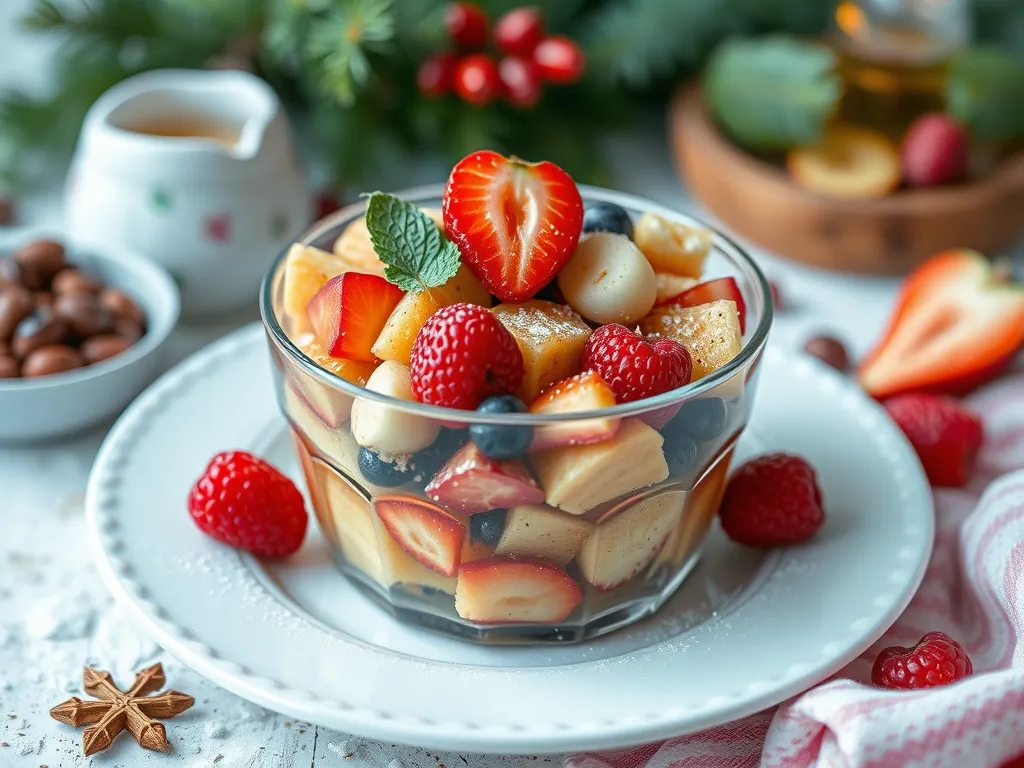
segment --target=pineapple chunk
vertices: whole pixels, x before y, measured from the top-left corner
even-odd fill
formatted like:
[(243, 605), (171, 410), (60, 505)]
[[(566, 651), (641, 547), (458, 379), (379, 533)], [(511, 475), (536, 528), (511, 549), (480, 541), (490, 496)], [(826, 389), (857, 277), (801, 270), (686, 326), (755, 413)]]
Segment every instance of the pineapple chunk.
[(495, 315), (516, 340), (524, 358), (524, 378), (516, 394), (528, 404), (552, 384), (572, 376), (581, 370), (583, 349), (592, 332), (590, 328), (577, 313), (565, 305), (536, 299), (521, 303), (500, 304), (492, 310)]
[[(337, 427), (347, 421), (350, 415), (354, 399), (348, 394), (324, 384), (307, 373), (299, 365), (287, 366), (286, 375), (289, 384), (328, 427)], [(320, 367), (358, 386), (365, 386), (370, 375), (377, 366), (373, 363), (329, 356), (312, 336), (305, 336), (298, 344), (299, 348)]]
[(346, 560), (383, 586), (388, 584), (383, 564), (378, 548), (370, 502), (344, 478), (331, 467), (317, 459), (312, 458), (320, 483), (321, 494), (334, 525), (334, 536)]
[(704, 262), (711, 246), (711, 232), (705, 229), (696, 228), (671, 220), (654, 213), (648, 212), (642, 214), (635, 227), (634, 241), (657, 273), (667, 273), (699, 279), (703, 271)]
[(517, 556), (539, 559), (564, 567), (573, 559), (586, 540), (592, 529), (592, 524), (586, 520), (568, 515), (543, 504), (513, 506), (508, 512), (502, 534), (494, 554)]
[[(364, 216), (351, 222), (335, 241), (333, 248), (334, 254), (348, 264), (351, 271), (355, 271), (384, 276), (385, 266), (378, 257), (373, 247)], [(421, 211), (431, 217), (443, 229), (443, 221), (442, 212), (438, 209), (421, 209)]]
[(561, 447), (536, 455), (531, 463), (545, 490), (547, 503), (573, 514), (580, 515), (599, 505), (635, 490), (665, 480), (670, 473), (662, 451), (663, 437), (655, 430), (638, 419), (628, 419), (623, 422), (614, 438), (590, 445)]
[(688, 277), (683, 277), (668, 273), (656, 273), (656, 284), (657, 288), (656, 299), (656, 305), (674, 298), (681, 293), (698, 284), (698, 280)]
[(455, 595), (456, 577), (446, 577), (430, 569), (409, 555), (391, 536), (378, 519), (378, 536), (385, 583), (389, 585), (401, 584), (407, 586), (416, 585), (440, 590), (449, 594)]
[(417, 293), (407, 292), (391, 314), (371, 350), (379, 359), (397, 362), (409, 366), (412, 347), (419, 330), (431, 315), (442, 307), (457, 303), (467, 303), (490, 307), (491, 296), (467, 265), (463, 264), (457, 273), (442, 286)]
[(285, 328), (292, 340), (312, 331), (307, 315), (307, 305), (325, 283), (331, 278), (347, 270), (348, 266), (345, 261), (326, 251), (311, 246), (295, 243), (290, 248), (285, 258), (284, 269), (282, 307), (285, 323)]
[(681, 307), (677, 305), (657, 307), (641, 321), (641, 331), (645, 334), (656, 334), (679, 341), (688, 349), (692, 362), (692, 381), (697, 380), (720, 368), (737, 356), (743, 346), (736, 303), (727, 299), (690, 307)]

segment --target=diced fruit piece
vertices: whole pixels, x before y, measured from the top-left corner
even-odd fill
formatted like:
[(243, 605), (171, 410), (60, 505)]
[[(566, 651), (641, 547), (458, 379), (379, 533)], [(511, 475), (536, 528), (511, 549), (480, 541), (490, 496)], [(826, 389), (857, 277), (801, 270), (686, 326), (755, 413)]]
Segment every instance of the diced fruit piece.
[(633, 242), (623, 235), (599, 231), (582, 237), (572, 257), (562, 268), (557, 277), (558, 285), (568, 304), (585, 318), (596, 323), (617, 323), (633, 325), (648, 313), (654, 304), (656, 296), (656, 279), (653, 269)]
[(680, 520), (686, 493), (677, 489), (656, 492), (637, 500), (629, 500), (622, 509), (610, 514), (590, 535), (577, 557), (577, 562), (584, 577), (600, 591), (609, 591), (630, 580), (650, 563), (664, 546)]
[[(351, 422), (352, 433), (359, 445), (393, 456), (415, 453), (431, 445), (437, 437), (441, 426), (439, 421), (404, 411), (390, 405), (374, 401), (364, 397), (357, 397), (352, 407)], [(409, 368), (394, 361), (386, 361), (375, 370), (366, 383), (366, 389), (405, 401), (414, 400)]]
[(862, 364), (859, 373), (862, 385), (873, 397), (882, 398), (909, 391), (927, 391), (954, 395), (963, 394), (995, 376), (1009, 365), (1024, 343), (1024, 287), (1004, 281), (981, 253), (964, 249), (948, 251), (934, 257), (919, 267), (906, 278), (894, 313), (884, 336)]
[(499, 304), (491, 312), (513, 336), (522, 354), (525, 374), (516, 393), (524, 402), (532, 402), (541, 392), (552, 384), (576, 374), (581, 370), (584, 345), (591, 334), (591, 329), (575, 312), (564, 305), (536, 299), (518, 304)]
[(425, 492), (428, 496), (450, 510), (470, 515), (494, 509), (524, 504), (538, 503), (544, 500), (544, 491), (539, 488), (527, 469), (521, 462), (492, 460), (483, 455), (474, 443), (467, 442), (438, 472), (426, 487)]
[(451, 39), (460, 49), (472, 51), (481, 49), (487, 44), (490, 28), (490, 21), (485, 11), (478, 5), (468, 2), (453, 2), (448, 5), (445, 11), (444, 20), (446, 30)]
[(568, 174), (550, 162), (532, 164), (508, 159), (493, 151), (480, 151), (467, 156), (453, 168), (444, 193), (443, 211), (446, 234), (458, 247), (464, 259), (491, 292), (503, 301), (522, 301), (531, 297), (552, 278), (572, 255), (580, 234), (583, 215), (582, 200), (574, 182)]
[(476, 53), (462, 57), (456, 65), (453, 78), (453, 86), (456, 94), (465, 102), (479, 106), (487, 105), (501, 94), (502, 86), (498, 68), (493, 58), (486, 53)]
[[(387, 586), (377, 542), (370, 502), (347, 480), (331, 467), (317, 458), (312, 458), (322, 497), (323, 505), (319, 507), (322, 527), (330, 529), (329, 536), (333, 535), (346, 561), (382, 586)], [(324, 508), (329, 512), (330, 521), (325, 523), (322, 515)]]
[(746, 308), (742, 294), (734, 278), (726, 277), (700, 283), (665, 301), (658, 302), (657, 306), (676, 306), (682, 308), (707, 304), (717, 300), (727, 300), (732, 301), (736, 304), (741, 332), (745, 332), (745, 316)]
[(850, 357), (844, 344), (833, 336), (817, 335), (808, 339), (804, 346), (804, 352), (820, 360), (841, 373), (849, 372), (851, 365)]
[(503, 532), (495, 550), (495, 554), (542, 560), (564, 567), (574, 558), (592, 530), (592, 524), (584, 519), (568, 515), (543, 504), (512, 507), (508, 511)]
[(657, 431), (637, 419), (626, 419), (612, 439), (590, 445), (557, 448), (534, 456), (533, 465), (545, 491), (547, 504), (574, 514), (582, 514), (599, 505), (637, 489), (663, 481), (668, 475), (668, 467), (662, 452), (663, 439)]
[(910, 648), (897, 646), (887, 647), (880, 652), (872, 667), (871, 680), (874, 685), (884, 688), (900, 690), (917, 690), (949, 684), (973, 674), (973, 665), (963, 646), (942, 632), (930, 632), (925, 634), (917, 644)]
[(697, 285), (698, 281), (694, 278), (675, 275), (668, 273), (656, 272), (656, 282), (657, 290), (655, 306), (660, 306), (667, 303), (671, 303), (671, 300), (688, 289)]
[(465, 529), (460, 521), (435, 505), (414, 497), (385, 496), (374, 499), (374, 507), (377, 517), (390, 535), (408, 554), (432, 570), (444, 576), (454, 576), (459, 567), (465, 533)]
[(356, 360), (371, 361), (377, 360), (371, 349), (392, 311), (402, 298), (404, 292), (380, 276), (349, 272), (338, 275), (327, 282), (308, 304), (307, 313), (318, 340), (329, 355)]
[(489, 395), (517, 390), (524, 378), (523, 356), (514, 338), (498, 320), (484, 308), (475, 305), (460, 303), (444, 307), (431, 316), (421, 329), (413, 346), (410, 365), (414, 394), (417, 400), (427, 404), (467, 410), (474, 409)]
[(796, 544), (811, 538), (823, 524), (825, 516), (822, 497), (813, 468), (801, 457), (779, 453), (759, 457), (741, 466), (729, 481), (720, 510), (720, 518), (723, 529), (732, 540), (749, 547), (766, 548)]
[(384, 277), (385, 266), (378, 257), (373, 247), (364, 217), (360, 217), (351, 222), (334, 242), (333, 250), (335, 255), (347, 264), (351, 270)]
[[(290, 366), (285, 370), (289, 386), (293, 386), (296, 392), (327, 426), (338, 427), (349, 419), (353, 401), (352, 395), (326, 385), (304, 372), (297, 366)], [(373, 362), (357, 361), (327, 355), (317, 341), (310, 335), (297, 344), (302, 352), (322, 368), (358, 386), (364, 386), (376, 367)]]
[(586, 205), (584, 212), (582, 232), (586, 233), (599, 232), (609, 232), (623, 235), (631, 239), (633, 235), (633, 224), (629, 213), (622, 207), (613, 203), (605, 202), (599, 202)]
[(720, 368), (736, 357), (742, 349), (742, 337), (736, 304), (732, 301), (718, 300), (708, 304), (684, 308), (673, 305), (668, 307), (655, 308), (640, 324), (641, 332), (677, 340), (687, 348), (692, 362), (692, 381), (698, 380)]
[[(463, 548), (462, 559), (461, 563), (467, 563), (488, 558), (493, 556), (494, 545), (481, 540), (468, 537)], [(471, 524), (474, 519), (492, 513), (483, 513), (480, 515), (474, 515), (469, 518)], [(503, 512), (503, 510), (497, 510), (493, 512)]]
[[(523, 456), (533, 441), (533, 427), (529, 425), (521, 425), (474, 424), (469, 427), (470, 438), (484, 455), (494, 459), (516, 459)], [(487, 398), (477, 409), (477, 413), (490, 414), (522, 413), (527, 410), (525, 404), (513, 395), (498, 395)]]
[[(536, 415), (557, 414), (598, 410), (616, 405), (615, 394), (604, 380), (595, 371), (587, 371), (552, 385), (529, 406), (529, 412)], [(536, 428), (531, 451), (538, 452), (562, 446), (585, 445), (610, 439), (619, 427), (619, 419), (612, 417), (598, 417), (596, 418), (550, 424)]]
[(413, 586), (441, 591), (451, 595), (455, 594), (456, 580), (453, 576), (445, 576), (428, 567), (405, 551), (400, 544), (394, 540), (382, 524), (377, 535), (379, 553), (382, 566), (384, 582), (387, 586), (400, 584), (407, 588)]
[(489, 511), (469, 516), (469, 528), (471, 541), (478, 541), (493, 547), (497, 545), (502, 535), (507, 509), (496, 509)]
[(976, 458), (984, 439), (983, 424), (977, 415), (950, 397), (920, 393), (910, 393), (887, 399), (884, 404), (890, 415), (912, 444), (932, 485), (942, 487), (960, 487), (966, 484), (972, 475)]
[(494, 29), (494, 39), (499, 49), (506, 54), (521, 56), (529, 56), (544, 35), (544, 22), (540, 9), (535, 6), (522, 6), (505, 13), (497, 22)]
[(304, 333), (308, 333), (312, 328), (308, 320), (306, 309), (312, 299), (327, 281), (347, 270), (346, 263), (332, 254), (315, 247), (294, 243), (285, 256), (282, 291), (282, 313), (288, 326), (287, 330), (293, 339)]
[(885, 135), (872, 130), (853, 126), (838, 126), (828, 129), (819, 145), (792, 148), (787, 155), (787, 168), (792, 178), (803, 187), (830, 196), (848, 198), (868, 198), (884, 196), (898, 187), (901, 180), (900, 158), (897, 149)]
[(412, 348), (419, 330), (439, 308), (458, 303), (465, 303), (491, 307), (491, 296), (469, 268), (462, 264), (457, 274), (442, 286), (415, 293), (406, 293), (391, 314), (371, 350), (374, 355), (383, 360), (392, 360), (409, 366)]
[(969, 140), (965, 131), (948, 115), (940, 113), (921, 115), (909, 128), (901, 146), (901, 158), (903, 177), (911, 186), (922, 187), (934, 186), (960, 180), (966, 175), (968, 164)]
[(672, 220), (651, 212), (645, 212), (637, 222), (634, 234), (634, 241), (647, 258), (655, 272), (668, 273), (686, 277), (699, 278), (703, 271), (704, 262), (711, 248), (712, 236), (710, 231), (702, 228), (697, 228)]
[(597, 372), (612, 389), (619, 403), (642, 400), (688, 384), (691, 377), (691, 362), (689, 354), (682, 344), (672, 339), (660, 338), (645, 339), (624, 326), (613, 324), (599, 327), (587, 342), (583, 357), (583, 366)]
[(366, 447), (360, 447), (358, 455), (358, 465), (360, 472), (370, 483), (382, 487), (396, 487), (402, 485), (410, 480), (413, 473), (409, 455), (394, 456), (379, 453)]
[(534, 48), (533, 59), (543, 79), (554, 83), (569, 84), (576, 82), (582, 77), (586, 64), (584, 53), (576, 42), (570, 38), (562, 36), (551, 36), (544, 39)]
[(557, 623), (566, 619), (581, 602), (583, 597), (581, 588), (563, 569), (549, 563), (494, 557), (465, 564), (459, 571), (456, 592), (455, 608), (460, 617), (475, 623), (497, 624), (508, 623)]

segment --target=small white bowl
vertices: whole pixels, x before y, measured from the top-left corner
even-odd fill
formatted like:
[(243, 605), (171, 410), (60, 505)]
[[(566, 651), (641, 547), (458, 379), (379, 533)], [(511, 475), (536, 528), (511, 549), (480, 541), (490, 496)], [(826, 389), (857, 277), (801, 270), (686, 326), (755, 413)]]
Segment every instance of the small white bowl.
[(44, 377), (25, 379), (0, 379), (0, 442), (37, 441), (75, 433), (107, 420), (122, 410), (158, 374), (162, 349), (180, 317), (179, 291), (165, 270), (141, 256), (118, 249), (109, 249), (100, 254), (92, 249), (78, 249), (61, 233), (20, 229), (7, 232), (0, 230), (0, 256), (6, 256), (26, 244), (42, 238), (53, 239), (66, 245), (69, 263), (100, 276), (105, 284), (122, 289), (137, 302), (146, 314), (147, 333), (128, 350), (107, 360), (79, 369)]

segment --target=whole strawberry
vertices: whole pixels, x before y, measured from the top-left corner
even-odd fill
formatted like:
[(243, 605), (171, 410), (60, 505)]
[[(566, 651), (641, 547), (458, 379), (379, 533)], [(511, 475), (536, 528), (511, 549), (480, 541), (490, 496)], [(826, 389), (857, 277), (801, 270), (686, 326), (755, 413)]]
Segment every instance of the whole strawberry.
[(890, 415), (912, 444), (932, 485), (943, 487), (961, 487), (968, 481), (973, 471), (976, 457), (984, 438), (983, 425), (979, 418), (950, 397), (930, 394), (906, 394), (887, 399), (884, 404)]
[(619, 324), (610, 324), (599, 327), (588, 339), (583, 352), (583, 368), (595, 371), (612, 389), (619, 403), (630, 402), (658, 395), (689, 383), (692, 371), (692, 363), (689, 353), (681, 343), (672, 339), (654, 337), (647, 339)]
[(262, 459), (240, 450), (216, 454), (191, 490), (188, 500), (189, 514), (202, 531), (221, 542), (264, 557), (277, 558), (291, 555), (299, 549), (305, 535), (308, 519), (302, 496), (292, 481)]
[(738, 543), (751, 547), (766, 548), (800, 543), (812, 537), (822, 525), (825, 516), (822, 497), (813, 468), (801, 457), (780, 453), (776, 453), (757, 458), (740, 467), (728, 482), (719, 513), (722, 526), (728, 536)]
[(942, 632), (929, 632), (914, 646), (910, 648), (896, 646), (883, 649), (875, 660), (871, 675), (872, 683), (885, 688), (908, 690), (945, 685), (971, 675), (973, 671), (972, 662), (960, 644)]
[(473, 410), (489, 395), (512, 392), (518, 388), (524, 375), (524, 364), (522, 354), (514, 338), (495, 316), (486, 309), (476, 305), (460, 303), (441, 308), (431, 316), (419, 331), (411, 352), (410, 369), (413, 395), (421, 402), (442, 407)]
[(901, 162), (905, 181), (912, 186), (921, 187), (934, 186), (958, 180), (966, 175), (968, 160), (968, 139), (965, 133), (949, 116), (939, 113), (922, 115), (912, 124), (903, 141), (901, 149)]

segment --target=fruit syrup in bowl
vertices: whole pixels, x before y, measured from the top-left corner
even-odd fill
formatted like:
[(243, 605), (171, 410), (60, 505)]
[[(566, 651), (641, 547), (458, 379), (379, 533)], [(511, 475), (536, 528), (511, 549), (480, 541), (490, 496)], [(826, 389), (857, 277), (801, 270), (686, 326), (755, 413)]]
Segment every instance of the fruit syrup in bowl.
[[(580, 359), (594, 360), (597, 322), (583, 319), (565, 304), (555, 280), (521, 303), (495, 299), (463, 262), (443, 286), (416, 294), (364, 278), (344, 278), (334, 291), (328, 281), (340, 272), (382, 272), (366, 229), (366, 203), (350, 206), (322, 220), (272, 266), (260, 294), (273, 364), (279, 405), (287, 418), (315, 512), (339, 569), (397, 619), (451, 636), (489, 644), (573, 642), (600, 635), (655, 613), (694, 568), (722, 497), (733, 448), (749, 417), (772, 313), (767, 281), (751, 258), (728, 238), (691, 218), (630, 195), (580, 185), (587, 225), (627, 229), (657, 273), (658, 303), (629, 329), (683, 339), (691, 357), (690, 383), (653, 396), (628, 401)], [(415, 340), (443, 347), (444, 321), (481, 325), (487, 384), (494, 393), (476, 411), (431, 405), (422, 373), (436, 362)], [(503, 330), (490, 337), (494, 316), (518, 344), (524, 365), (513, 395), (501, 393)], [(443, 186), (411, 190), (395, 195), (442, 224)], [(586, 280), (561, 278), (567, 292), (593, 316), (605, 310), (578, 285)], [(627, 235), (604, 244), (617, 253)], [(470, 359), (462, 372), (479, 370)], [(589, 259), (618, 258), (603, 252)]]

